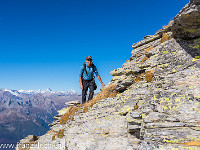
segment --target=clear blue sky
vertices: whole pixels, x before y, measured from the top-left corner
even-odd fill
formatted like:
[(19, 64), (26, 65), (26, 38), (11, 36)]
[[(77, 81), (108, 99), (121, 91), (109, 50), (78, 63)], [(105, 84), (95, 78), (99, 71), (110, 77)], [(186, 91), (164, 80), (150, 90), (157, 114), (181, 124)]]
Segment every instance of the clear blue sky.
[[(141, 1), (131, 0), (0, 0), (0, 88), (33, 90), (50, 88), (56, 91), (68, 91), (71, 89), (81, 92), (78, 80), (80, 66), (85, 62), (85, 58), (88, 54), (92, 56), (104, 83), (108, 84), (112, 77), (110, 71), (121, 67), (125, 61), (130, 58), (132, 49), (132, 44), (141, 40), (147, 35), (152, 35), (163, 26), (168, 24), (189, 0), (169, 0), (165, 1), (159, 0), (145, 0)], [(99, 88), (100, 83), (97, 81)]]

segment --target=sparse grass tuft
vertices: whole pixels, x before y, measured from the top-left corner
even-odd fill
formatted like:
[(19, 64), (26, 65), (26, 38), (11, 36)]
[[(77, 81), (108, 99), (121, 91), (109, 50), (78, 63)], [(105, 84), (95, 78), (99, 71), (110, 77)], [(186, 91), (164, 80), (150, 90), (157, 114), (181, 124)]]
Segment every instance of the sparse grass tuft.
[(141, 62), (141, 64), (150, 58), (147, 58), (149, 57), (144, 56)]
[(52, 136), (52, 140), (55, 140), (55, 136), (58, 134), (55, 134)]
[(57, 137), (60, 138), (62, 138), (64, 135), (64, 129), (59, 129)]
[(154, 72), (153, 74), (152, 71), (147, 71), (146, 74), (146, 80), (147, 82), (151, 82), (154, 76)]
[(79, 110), (81, 110), (81, 108), (77, 106), (70, 106), (69, 108), (68, 106), (67, 112), (63, 115), (62, 115), (60, 120), (60, 124), (63, 125), (65, 124), (67, 120), (73, 120), (73, 116), (80, 113)]
[(114, 97), (118, 94), (119, 94), (116, 90), (116, 86), (117, 85), (113, 84), (111, 85), (107, 87), (106, 87), (92, 99), (89, 101), (83, 104), (80, 104), (76, 106), (72, 106), (68, 107), (67, 112), (63, 115), (62, 115), (60, 120), (60, 124), (63, 125), (68, 121), (66, 120), (71, 120), (75, 119), (72, 117), (81, 113), (81, 112), (86, 113), (88, 111), (89, 107), (91, 107), (98, 101), (102, 99), (104, 99), (110, 97)]
[(143, 80), (139, 75), (137, 78), (136, 76), (136, 79), (134, 81), (135, 83)]
[(146, 49), (145, 48), (145, 52), (147, 52), (152, 49), (154, 49), (154, 47), (150, 47)]
[(163, 33), (161, 40), (161, 43), (165, 43), (164, 42), (169, 40), (170, 38), (170, 37), (167, 33)]
[(182, 143), (188, 146), (200, 146), (200, 139), (196, 141), (192, 141), (184, 143)]
[(140, 73), (142, 74), (138, 75), (134, 81), (135, 83), (143, 80), (144, 79), (146, 79), (147, 82), (151, 82), (153, 80), (154, 74), (154, 68), (153, 70), (147, 71), (144, 73)]

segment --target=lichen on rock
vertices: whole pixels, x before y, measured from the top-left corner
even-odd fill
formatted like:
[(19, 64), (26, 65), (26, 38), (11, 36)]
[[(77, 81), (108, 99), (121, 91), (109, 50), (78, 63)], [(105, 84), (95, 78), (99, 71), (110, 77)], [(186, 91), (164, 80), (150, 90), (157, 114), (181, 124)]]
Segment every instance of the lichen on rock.
[(199, 145), (200, 125), (200, 56), (199, 37), (199, 10), (200, 0), (191, 0), (179, 13), (174, 20), (170, 22), (168, 26), (162, 28), (153, 35), (144, 36), (144, 39), (132, 45), (134, 50), (131, 52), (132, 56), (119, 68), (111, 71), (112, 79), (108, 85), (95, 97), (87, 103), (68, 107), (67, 110), (63, 109), (59, 124), (57, 121), (51, 128), (52, 131), (40, 137), (36, 142), (46, 142), (47, 139), (49, 143), (59, 142), (64, 138), (66, 149), (71, 150), (81, 149), (84, 150), (88, 149), (97, 150), (106, 149), (104, 150), (117, 149), (123, 150), (132, 149), (144, 150), (147, 149), (184, 149), (200, 149)]

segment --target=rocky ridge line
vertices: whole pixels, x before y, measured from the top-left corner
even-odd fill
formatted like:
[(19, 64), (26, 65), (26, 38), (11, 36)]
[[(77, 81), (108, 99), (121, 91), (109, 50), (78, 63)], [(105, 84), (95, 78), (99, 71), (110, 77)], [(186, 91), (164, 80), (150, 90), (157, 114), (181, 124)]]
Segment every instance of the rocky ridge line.
[[(200, 36), (199, 32), (192, 32), (200, 25), (199, 16), (199, 0), (191, 0), (179, 13), (175, 18), (175, 20), (170, 22), (168, 26), (158, 31), (155, 35), (147, 36), (140, 42), (133, 44), (134, 50), (131, 52), (132, 56), (121, 67), (110, 72), (114, 76), (108, 86), (116, 85), (116, 89), (120, 94), (97, 101), (83, 113), (77, 113), (77, 115), (73, 115), (73, 119), (69, 119), (63, 124), (58, 122), (51, 127), (51, 131), (40, 137), (35, 143), (45, 143), (52, 144), (64, 142), (65, 146), (63, 149), (74, 150), (114, 150), (118, 149), (123, 150), (131, 150), (136, 149), (140, 150), (167, 149), (173, 149), (184, 150), (193, 149), (197, 150), (200, 149), (200, 86)], [(187, 20), (193, 20), (193, 25), (189, 24)], [(183, 34), (179, 33), (180, 29)], [(38, 148), (30, 148), (31, 150)], [(59, 149), (54, 147), (53, 149)]]

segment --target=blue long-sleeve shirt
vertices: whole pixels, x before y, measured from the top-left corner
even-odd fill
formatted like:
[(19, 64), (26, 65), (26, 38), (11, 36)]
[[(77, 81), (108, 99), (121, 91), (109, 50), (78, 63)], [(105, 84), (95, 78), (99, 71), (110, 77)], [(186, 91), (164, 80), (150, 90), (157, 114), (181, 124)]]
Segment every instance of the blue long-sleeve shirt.
[[(87, 75), (86, 72), (84, 69), (84, 65), (82, 65), (80, 70), (79, 77), (81, 77), (85, 80), (92, 80), (94, 76), (94, 72), (95, 73), (97, 78), (99, 75), (99, 74), (95, 65), (94, 65), (92, 63), (90, 67), (87, 66), (87, 63), (86, 65)], [(93, 65), (94, 66), (93, 68), (92, 65)]]

